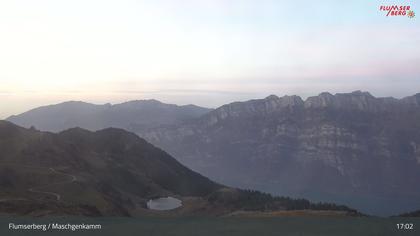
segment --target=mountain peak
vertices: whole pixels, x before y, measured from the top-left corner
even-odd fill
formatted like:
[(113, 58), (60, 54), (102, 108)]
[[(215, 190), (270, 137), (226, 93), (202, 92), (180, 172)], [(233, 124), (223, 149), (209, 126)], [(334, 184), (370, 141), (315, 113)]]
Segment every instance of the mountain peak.
[(323, 92), (318, 95), (319, 96), (308, 97), (304, 104), (306, 108), (326, 107), (334, 103), (334, 95), (328, 92)]
[(358, 90), (354, 91), (350, 93), (349, 94), (349, 95), (364, 96), (370, 97), (374, 98), (370, 93), (366, 91), (365, 91)]
[(80, 101), (70, 100), (72, 101), (66, 101), (58, 104), (71, 105), (76, 105), (87, 104), (91, 104), (86, 102)]
[(322, 97), (332, 97), (335, 95), (330, 94), (332, 93), (326, 92), (322, 92), (317, 96)]
[(71, 101), (53, 105), (39, 107), (18, 115), (9, 117), (7, 120), (24, 127), (29, 127), (34, 126), (40, 130), (47, 131), (58, 132), (69, 128), (78, 127), (84, 128), (90, 130), (97, 130), (109, 127), (116, 127), (130, 130), (135, 132), (142, 129), (163, 125), (178, 123), (184, 120), (198, 117), (210, 111), (210, 109), (191, 105), (189, 106), (180, 106), (172, 104), (166, 104), (154, 99), (148, 100), (136, 100), (112, 105), (110, 104), (98, 105), (77, 101)]
[(278, 100), (279, 98), (279, 97), (273, 94), (272, 94), (268, 96), (264, 99), (267, 100)]
[(329, 107), (351, 109), (366, 110), (370, 110), (375, 111), (381, 109), (383, 104), (385, 100), (376, 98), (368, 92), (364, 92), (359, 90), (348, 93), (337, 93), (334, 95), (330, 94), (332, 93), (324, 92), (317, 96), (309, 97), (305, 102), (305, 108), (318, 108)]
[(405, 97), (402, 99), (401, 100), (406, 104), (410, 106), (420, 106), (420, 93), (418, 93), (412, 96)]
[(113, 105), (116, 106), (130, 106), (135, 107), (145, 105), (153, 106), (168, 105), (168, 106), (172, 104), (165, 104), (157, 100), (153, 99), (148, 99), (146, 100), (135, 100), (129, 101), (119, 104)]

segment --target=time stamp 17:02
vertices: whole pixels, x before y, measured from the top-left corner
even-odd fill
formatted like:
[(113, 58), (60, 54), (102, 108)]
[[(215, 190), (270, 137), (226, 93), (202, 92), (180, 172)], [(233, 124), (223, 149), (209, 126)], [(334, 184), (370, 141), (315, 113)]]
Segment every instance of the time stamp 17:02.
[(398, 230), (413, 230), (414, 228), (414, 224), (412, 223), (397, 223), (396, 226)]

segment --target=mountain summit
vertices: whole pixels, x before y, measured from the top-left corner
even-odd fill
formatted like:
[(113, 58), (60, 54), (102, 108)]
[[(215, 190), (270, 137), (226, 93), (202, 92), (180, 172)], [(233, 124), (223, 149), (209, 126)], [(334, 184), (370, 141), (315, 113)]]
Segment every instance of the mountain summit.
[(151, 100), (136, 100), (114, 105), (108, 104), (102, 105), (98, 105), (77, 101), (72, 101), (36, 108), (21, 114), (7, 118), (7, 120), (21, 126), (28, 128), (32, 126), (43, 131), (49, 131), (56, 132), (71, 128), (78, 127), (84, 128), (93, 131), (110, 127), (121, 128), (136, 131), (161, 125), (173, 124), (182, 122), (186, 120), (198, 117), (210, 111), (211, 109), (190, 105), (179, 106), (172, 104), (166, 104), (153, 99)]

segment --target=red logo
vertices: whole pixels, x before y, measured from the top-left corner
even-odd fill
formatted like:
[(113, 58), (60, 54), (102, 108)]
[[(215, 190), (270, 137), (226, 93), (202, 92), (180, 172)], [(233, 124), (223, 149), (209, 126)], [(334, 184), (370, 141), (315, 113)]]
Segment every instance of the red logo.
[(379, 10), (382, 11), (386, 12), (386, 16), (408, 16), (409, 18), (413, 18), (415, 17), (415, 13), (412, 9), (411, 11), (411, 6), (397, 5), (389, 5), (387, 6), (383, 5), (379, 7)]
[(414, 18), (415, 16), (415, 15), (414, 11), (411, 10), (407, 12), (407, 16), (410, 18)]

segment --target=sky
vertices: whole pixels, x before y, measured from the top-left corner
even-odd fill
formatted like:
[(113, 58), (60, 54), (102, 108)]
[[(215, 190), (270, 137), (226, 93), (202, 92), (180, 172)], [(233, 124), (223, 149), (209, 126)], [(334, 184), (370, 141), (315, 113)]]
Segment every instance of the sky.
[[(268, 0), (105, 0), (7, 0), (0, 2), (0, 119), (40, 106), (71, 100), (80, 100), (99, 104), (120, 102), (137, 99), (157, 99), (167, 103), (184, 104), (194, 104), (210, 107), (216, 107), (226, 103), (264, 97), (274, 93), (279, 96), (296, 94), (305, 98), (327, 90), (332, 93), (359, 90), (368, 91), (377, 96), (403, 97), (420, 92), (420, 1), (388, 1)], [(385, 17), (386, 13), (379, 10), (380, 5), (409, 5), (416, 14), (415, 18), (401, 17)]]

